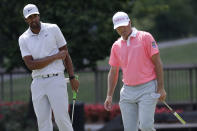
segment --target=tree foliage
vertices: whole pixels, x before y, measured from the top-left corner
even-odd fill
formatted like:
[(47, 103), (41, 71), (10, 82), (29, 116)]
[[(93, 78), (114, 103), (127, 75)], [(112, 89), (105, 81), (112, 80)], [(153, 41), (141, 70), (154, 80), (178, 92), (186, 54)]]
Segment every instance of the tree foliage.
[(142, 30), (150, 31), (157, 40), (170, 39), (181, 37), (185, 37), (193, 35), (197, 33), (195, 24), (197, 20), (195, 15), (197, 2), (193, 0), (122, 0), (111, 1), (105, 0), (55, 0), (57, 1), (49, 0), (42, 1), (38, 0), (31, 0), (27, 1), (23, 0), (17, 1), (1, 0), (0, 7), (1, 14), (0, 15), (1, 22), (0, 29), (0, 56), (1, 66), (3, 65), (7, 70), (11, 70), (15, 67), (19, 67), (24, 64), (21, 57), (18, 44), (18, 38), (28, 27), (24, 20), (22, 12), (24, 6), (29, 3), (37, 4), (40, 12), (42, 22), (56, 23), (61, 29), (67, 41), (70, 54), (76, 69), (83, 69), (87, 67), (92, 69), (96, 69), (96, 62), (109, 56), (111, 46), (118, 36), (116, 32), (113, 30), (112, 17), (115, 12), (120, 11), (124, 11), (128, 13), (132, 20), (132, 25)]
[(197, 6), (197, 2), (193, 2), (196, 0), (139, 0), (135, 2), (134, 7), (132, 13), (133, 18), (134, 16), (134, 24), (138, 27), (143, 30), (149, 31), (153, 34), (156, 39), (160, 40), (173, 39), (183, 37), (187, 37), (195, 34), (197, 28), (195, 26), (196, 20), (196, 16), (194, 12), (195, 11)]
[[(130, 1), (128, 0), (119, 0), (112, 2), (104, 0), (96, 1), (98, 0), (75, 0), (77, 1), (69, 0), (59, 0), (55, 1), (49, 0), (45, 1), (36, 0), (29, 2), (37, 5), (39, 9), (40, 13), (41, 19), (44, 22), (56, 23), (61, 29), (67, 41), (69, 50), (74, 64), (77, 69), (82, 69), (88, 67), (95, 69), (96, 67), (96, 61), (103, 59), (109, 54), (111, 45), (115, 39), (113, 27), (112, 22), (112, 16), (116, 11), (131, 8)], [(13, 67), (20, 66), (22, 62), (18, 45), (18, 37), (28, 28), (26, 23), (24, 21), (22, 13), (23, 6), (28, 2), (24, 1), (17, 2), (5, 0), (1, 2), (1, 12), (8, 14), (4, 16), (1, 13), (1, 21), (4, 25), (0, 25), (3, 30), (1, 30), (1, 45), (2, 49), (1, 53), (4, 58), (3, 62), (7, 69), (13, 69)]]

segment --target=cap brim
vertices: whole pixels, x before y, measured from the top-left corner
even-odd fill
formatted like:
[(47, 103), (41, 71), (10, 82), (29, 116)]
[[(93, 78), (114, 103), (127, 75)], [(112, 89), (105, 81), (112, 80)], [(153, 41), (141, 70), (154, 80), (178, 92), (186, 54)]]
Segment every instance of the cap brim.
[(41, 14), (38, 12), (33, 12), (25, 16), (26, 20), (30, 15), (37, 14)]
[(125, 22), (114, 25), (114, 29), (115, 29), (121, 26), (128, 26), (129, 22), (130, 21), (126, 22)]

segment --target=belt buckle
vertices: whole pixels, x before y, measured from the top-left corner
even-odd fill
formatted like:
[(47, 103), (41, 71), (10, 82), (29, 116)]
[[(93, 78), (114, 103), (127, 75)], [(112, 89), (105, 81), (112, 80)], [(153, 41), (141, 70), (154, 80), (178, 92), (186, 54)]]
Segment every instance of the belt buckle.
[(50, 76), (48, 73), (47, 75), (43, 75), (42, 78), (49, 78)]

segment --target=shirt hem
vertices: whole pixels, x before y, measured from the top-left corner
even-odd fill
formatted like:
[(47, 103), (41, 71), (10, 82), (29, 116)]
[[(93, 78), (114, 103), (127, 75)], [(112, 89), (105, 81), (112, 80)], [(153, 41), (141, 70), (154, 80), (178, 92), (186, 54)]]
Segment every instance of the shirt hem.
[(147, 83), (148, 82), (156, 79), (156, 77), (153, 78), (145, 81), (144, 81), (134, 84), (125, 84), (123, 81), (124, 85), (129, 86), (136, 86)]

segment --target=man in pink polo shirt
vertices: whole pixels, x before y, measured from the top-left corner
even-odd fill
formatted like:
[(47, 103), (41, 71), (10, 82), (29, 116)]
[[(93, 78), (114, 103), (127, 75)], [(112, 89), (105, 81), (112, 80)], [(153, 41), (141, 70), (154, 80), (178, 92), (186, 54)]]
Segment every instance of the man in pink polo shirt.
[(155, 40), (150, 33), (142, 31), (138, 31), (136, 28), (132, 28), (130, 19), (126, 13), (122, 12), (117, 12), (113, 17), (114, 28), (121, 37), (116, 41), (114, 43), (112, 47), (111, 52), (109, 63), (111, 67), (108, 76), (108, 90), (106, 99), (104, 105), (106, 110), (110, 111), (112, 106), (112, 99), (117, 82), (119, 73), (119, 68), (121, 68), (123, 73), (123, 78), (122, 80), (124, 84), (120, 92), (120, 101), (119, 103), (121, 111), (123, 122), (124, 127), (124, 131), (138, 131), (138, 127), (143, 131), (155, 131), (154, 126), (154, 115), (157, 99), (153, 97), (156, 93), (160, 94), (159, 101), (164, 101), (166, 97), (166, 93), (164, 88), (163, 75), (163, 70), (162, 63), (160, 59), (159, 50)]

